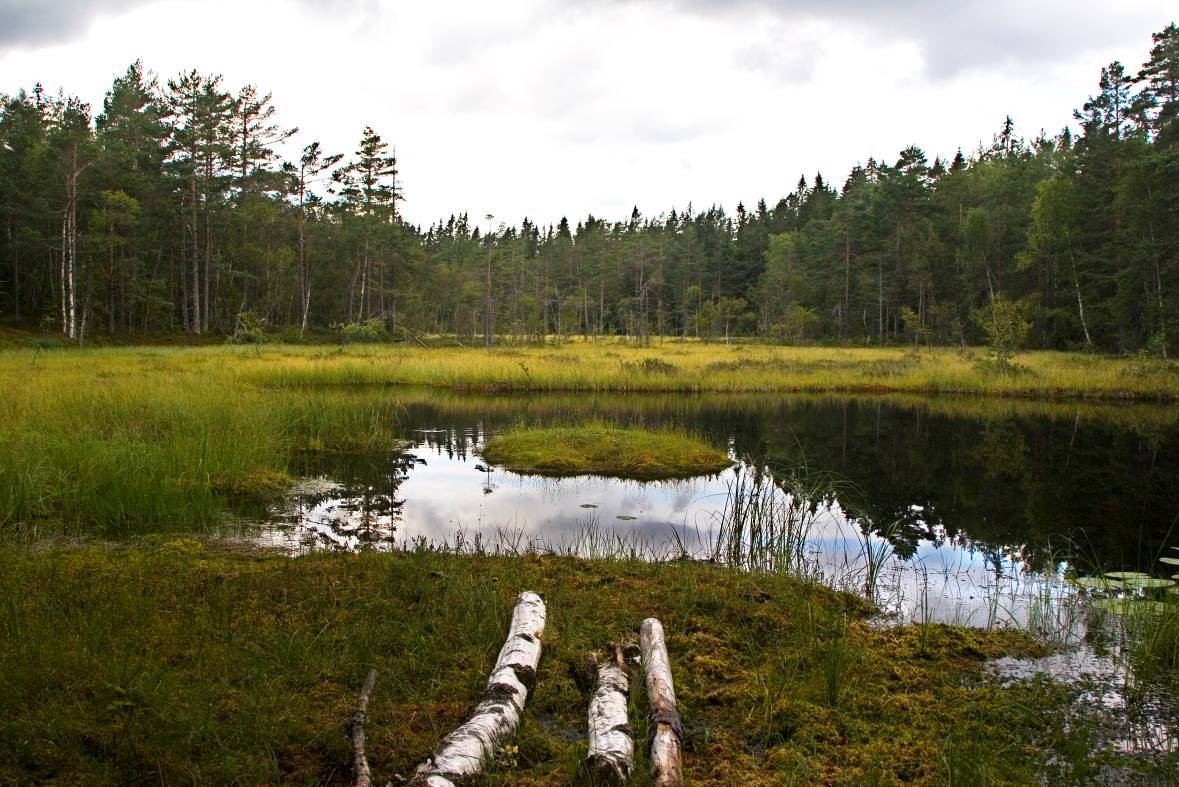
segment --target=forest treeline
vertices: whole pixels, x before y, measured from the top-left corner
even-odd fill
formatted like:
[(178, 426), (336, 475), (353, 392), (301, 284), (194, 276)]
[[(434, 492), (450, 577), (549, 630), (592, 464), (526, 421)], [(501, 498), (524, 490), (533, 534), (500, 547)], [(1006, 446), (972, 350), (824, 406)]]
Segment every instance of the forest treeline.
[[(891, 163), (869, 159), (837, 187), (817, 175), (772, 205), (692, 208), (614, 221), (589, 216), (573, 224), (504, 226), (459, 214), (424, 228), (403, 220), (396, 159), (388, 142), (369, 127), (350, 156), (290, 139), (298, 132), (277, 124), (272, 97), (252, 86), (227, 91), (221, 78), (191, 71), (161, 83), (137, 62), (113, 83), (98, 114), (79, 99), (37, 87), (0, 100), (0, 323), (59, 332), (79, 342), (95, 333), (134, 334), (175, 331), (301, 336), (308, 329), (334, 328), (352, 336), (450, 334), (466, 340), (581, 335), (761, 336), (787, 342), (973, 342), (981, 338), (982, 316), (999, 304), (1031, 326), (1025, 341), (1037, 347), (1166, 352), (1179, 286), (1179, 29), (1173, 24), (1156, 34), (1146, 63), (1135, 73), (1115, 62), (1102, 69), (1097, 89), (1075, 113), (1076, 129), (1022, 139), (1008, 117), (989, 144), (946, 161), (909, 146)], [(285, 162), (276, 149), (302, 151)]]

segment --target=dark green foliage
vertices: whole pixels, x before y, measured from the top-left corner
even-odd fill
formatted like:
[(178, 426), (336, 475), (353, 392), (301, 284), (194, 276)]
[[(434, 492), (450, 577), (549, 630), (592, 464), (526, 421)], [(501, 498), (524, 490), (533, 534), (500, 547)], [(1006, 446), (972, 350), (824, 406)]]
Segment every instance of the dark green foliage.
[[(737, 204), (734, 216), (718, 205), (646, 217), (637, 209), (614, 223), (594, 216), (543, 227), (525, 217), (517, 226), (485, 227), (462, 213), (420, 229), (403, 220), (395, 148), (369, 127), (348, 161), (307, 144), (297, 161), (280, 162), (274, 148), (295, 131), (278, 126), (270, 97), (251, 85), (227, 92), (219, 76), (189, 71), (161, 85), (137, 62), (114, 82), (95, 121), (77, 99), (22, 92), (0, 102), (0, 322), (59, 331), (75, 342), (100, 330), (113, 335), (178, 330), (232, 334), (242, 310), (299, 333), (378, 319), (394, 337), (445, 334), (470, 343), (490, 325), (504, 339), (559, 342), (566, 336), (623, 335), (643, 346), (657, 334), (716, 340), (751, 334), (784, 342), (961, 344), (988, 340), (972, 314), (998, 298), (1026, 304), (1031, 347), (1167, 354), (1179, 281), (1179, 33), (1173, 23), (1154, 36), (1147, 61), (1137, 74), (1115, 61), (1101, 70), (1096, 92), (1074, 114), (1079, 129), (1025, 140), (1007, 116), (989, 144), (945, 162), (909, 145), (893, 163), (871, 159), (851, 172), (838, 190), (817, 173), (775, 203)], [(62, 215), (75, 217), (76, 251), (63, 268)]]
[(382, 321), (374, 318), (362, 321), (343, 324), (332, 326), (339, 331), (341, 341), (348, 343), (380, 343), (389, 341), (390, 337)]

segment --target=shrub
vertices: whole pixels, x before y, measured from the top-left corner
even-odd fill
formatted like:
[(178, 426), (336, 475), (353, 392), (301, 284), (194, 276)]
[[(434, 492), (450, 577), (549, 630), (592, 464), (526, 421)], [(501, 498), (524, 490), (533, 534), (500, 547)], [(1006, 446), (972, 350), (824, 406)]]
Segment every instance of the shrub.
[(243, 311), (237, 317), (234, 331), (229, 342), (236, 344), (257, 344), (267, 341), (266, 330), (269, 325), (268, 320), (250, 311)]
[(1018, 301), (1013, 301), (1000, 296), (993, 298), (984, 306), (973, 311), (972, 319), (985, 335), (988, 348), (995, 364), (1001, 367), (1009, 366), (1012, 357), (1025, 343), (1030, 332), (1031, 324), (1027, 317), (1026, 305)]
[(334, 324), (333, 328), (339, 331), (341, 341), (347, 343), (375, 343), (388, 342), (390, 338), (383, 321), (378, 318), (372, 318), (361, 322), (354, 322), (343, 324)]

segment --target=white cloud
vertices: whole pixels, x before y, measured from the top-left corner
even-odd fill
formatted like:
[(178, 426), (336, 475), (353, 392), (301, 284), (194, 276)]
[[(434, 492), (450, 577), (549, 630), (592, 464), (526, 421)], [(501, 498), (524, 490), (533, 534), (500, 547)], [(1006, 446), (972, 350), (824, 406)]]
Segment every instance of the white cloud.
[(987, 140), (1009, 112), (1024, 135), (1062, 127), (1094, 87), (1101, 65), (1118, 57), (1133, 69), (1146, 57), (1150, 33), (1172, 21), (1162, 3), (1134, 0), (1114, 10), (1094, 0), (1066, 5), (1059, 0), (1017, 6), (1010, 0), (957, 4), (912, 0), (891, 4), (850, 2), (651, 0), (492, 4), (474, 0), (430, 5), (359, 0), (342, 5), (296, 0), (204, 0), (37, 2), (46, 15), (77, 13), (76, 25), (30, 27), (29, 2), (0, 1), (0, 91), (14, 92), (39, 80), (99, 104), (112, 78), (138, 57), (164, 78), (189, 68), (224, 74), (227, 87), (253, 83), (272, 93), (283, 123), (303, 129), (296, 146), (318, 139), (331, 151), (351, 152), (365, 124), (397, 146), (410, 220), (427, 224), (454, 211), (515, 221), (527, 215), (546, 223), (594, 215), (623, 219), (635, 203), (649, 216), (676, 206), (772, 202), (818, 170), (835, 183), (870, 155), (889, 160), (911, 142), (942, 156)]

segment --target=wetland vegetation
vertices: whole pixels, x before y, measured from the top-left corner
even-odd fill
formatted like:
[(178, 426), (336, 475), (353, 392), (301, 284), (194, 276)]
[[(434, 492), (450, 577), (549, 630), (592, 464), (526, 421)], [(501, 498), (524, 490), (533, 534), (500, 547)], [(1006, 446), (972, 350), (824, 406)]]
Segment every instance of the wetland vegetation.
[[(668, 343), (667, 368), (644, 368), (652, 350), (608, 343), (502, 350), (289, 346), (8, 351), (0, 354), (4, 380), (0, 434), (0, 633), (4, 738), (18, 742), (0, 760), (2, 779), (113, 782), (172, 772), (201, 781), (347, 781), (349, 754), (341, 727), (368, 664), (382, 672), (370, 712), (370, 756), (382, 779), (405, 773), (475, 701), (516, 593), (526, 586), (546, 593), (552, 618), (540, 680), (514, 752), (499, 762), (488, 783), (562, 784), (577, 780), (585, 699), (576, 669), (586, 655), (653, 613), (667, 626), (688, 731), (687, 772), (699, 781), (761, 783), (993, 783), (1126, 778), (1165, 783), (1175, 764), (1173, 748), (1123, 754), (1103, 710), (1085, 706), (1085, 686), (1040, 679), (1000, 684), (987, 670), (994, 659), (1041, 656), (1049, 646), (1000, 624), (978, 629), (943, 624), (933, 611), (881, 628), (863, 598), (817, 584), (811, 558), (826, 536), (806, 518), (833, 502), (871, 548), (928, 562), (949, 547), (962, 555), (1019, 554), (1027, 566), (1113, 571), (1147, 567), (1168, 544), (1179, 416), (1172, 407), (1089, 398), (849, 396), (734, 391), (740, 372), (716, 366), (736, 357), (798, 363), (825, 351)], [(572, 424), (607, 432), (694, 440), (774, 473), (739, 512), (723, 494), (714, 561), (681, 560), (683, 548), (652, 556), (644, 546), (669, 534), (647, 485), (619, 481), (618, 498), (590, 478), (534, 488), (524, 475), (475, 475), (471, 464), (496, 434), (540, 434), (545, 445)], [(391, 551), (352, 553), (316, 549), (294, 558), (270, 552), (250, 532), (293, 480), (323, 477), (356, 489), (355, 515), (388, 521)], [(569, 541), (513, 539), (495, 517), (459, 538), (414, 537), (431, 499), (466, 500), (493, 518), (500, 497), (513, 506), (556, 500), (538, 524), (555, 534), (568, 525)], [(1163, 619), (1129, 632), (1136, 673), (1161, 686), (1173, 679), (1172, 628)], [(717, 393), (625, 389), (627, 379), (675, 382), (682, 375)], [(874, 351), (878, 361), (913, 363), (903, 351)], [(441, 493), (412, 485), (438, 472)], [(671, 486), (668, 501), (709, 488)], [(838, 585), (863, 592), (859, 574)], [(1099, 359), (1110, 370), (1134, 361)], [(820, 490), (824, 474), (842, 481)]]
[(483, 456), (487, 461), (517, 473), (560, 476), (595, 475), (650, 481), (715, 474), (733, 464), (724, 452), (688, 435), (669, 431), (619, 427), (599, 422), (592, 422), (576, 426), (512, 429), (488, 441), (483, 449)]
[[(1137, 76), (1111, 62), (1071, 128), (1024, 140), (1010, 118), (972, 154), (931, 160), (916, 146), (854, 168), (839, 190), (818, 174), (775, 202), (629, 216), (480, 227), (464, 213), (417, 227), (405, 219), (396, 155), (370, 126), (348, 159), (311, 142), (287, 163), (270, 95), (192, 70), (162, 84), (138, 60), (115, 80), (97, 117), (83, 100), (41, 88), (0, 96), (0, 727), (0, 783), (348, 783), (353, 777), (344, 726), (369, 667), (382, 674), (369, 708), (369, 755), (380, 783), (402, 779), (476, 703), (518, 591), (543, 592), (550, 611), (537, 685), (515, 744), (501, 751), (486, 784), (583, 784), (588, 653), (631, 637), (639, 620), (657, 615), (666, 629), (685, 728), (685, 771), (693, 783), (874, 785), (1175, 784), (1179, 768), (1179, 596), (1172, 580), (1179, 510), (1179, 363), (1172, 359), (1179, 274), (1179, 28), (1162, 29)], [(635, 784), (648, 784), (641, 745)], [(634, 697), (637, 739), (647, 731)]]
[[(658, 615), (667, 627), (687, 729), (686, 772), (695, 783), (947, 783), (965, 771), (998, 783), (1031, 783), (1066, 731), (1046, 709), (1066, 699), (1059, 688), (1042, 683), (1002, 692), (981, 680), (984, 657), (1038, 653), (1042, 647), (1012, 631), (972, 631), (941, 626), (879, 630), (865, 624), (869, 608), (862, 600), (776, 574), (736, 572), (696, 562), (587, 561), (549, 556), (459, 556), (424, 550), (407, 553), (317, 554), (293, 560), (276, 555), (235, 552), (189, 540), (153, 538), (122, 548), (95, 547), (28, 553), (0, 552), (0, 675), (0, 724), (8, 744), (0, 755), (0, 779), (108, 783), (157, 779), (160, 773), (200, 782), (348, 782), (351, 754), (342, 730), (365, 670), (374, 664), (382, 675), (370, 708), (369, 755), (381, 780), (407, 774), (475, 702), (500, 643), (515, 593), (524, 586), (544, 593), (551, 613), (539, 678), (514, 752), (488, 777), (487, 784), (574, 784), (585, 747), (577, 732), (585, 717), (585, 654), (629, 633), (643, 616)], [(632, 712), (642, 741), (644, 714)]]

